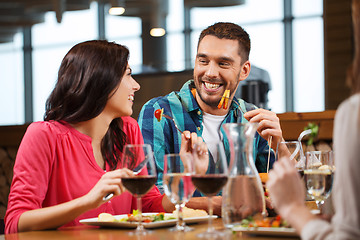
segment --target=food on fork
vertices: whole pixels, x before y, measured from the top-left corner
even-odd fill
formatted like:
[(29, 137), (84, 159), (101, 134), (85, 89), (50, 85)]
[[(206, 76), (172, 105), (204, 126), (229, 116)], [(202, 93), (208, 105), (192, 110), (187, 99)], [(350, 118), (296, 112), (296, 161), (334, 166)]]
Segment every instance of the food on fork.
[(154, 113), (155, 118), (157, 118), (158, 122), (160, 122), (162, 118), (163, 117), (164, 117), (170, 120), (174, 123), (175, 128), (182, 134), (183, 132), (177, 125), (174, 119), (171, 117), (163, 113), (164, 111), (163, 107), (162, 109), (157, 109)]
[(265, 185), (268, 180), (268, 173), (259, 173), (259, 175), (261, 182), (263, 185), (264, 194), (266, 198), (269, 198), (269, 196), (267, 188), (266, 189)]
[(227, 109), (228, 104), (230, 96), (230, 90), (229, 89), (225, 90), (225, 91), (217, 107), (218, 107), (219, 110), (222, 106), (224, 108), (222, 109)]
[[(185, 207), (182, 208), (183, 217), (184, 219), (186, 218), (201, 217), (208, 216), (207, 212), (204, 210), (197, 209), (193, 209)], [(174, 217), (177, 218), (177, 212), (175, 209), (173, 212)]]
[(162, 107), (161, 109), (157, 109), (154, 113), (155, 118), (159, 121), (157, 122), (160, 122), (162, 118), (164, 110)]
[(262, 183), (265, 184), (267, 182), (268, 178), (268, 173), (259, 173), (260, 178)]

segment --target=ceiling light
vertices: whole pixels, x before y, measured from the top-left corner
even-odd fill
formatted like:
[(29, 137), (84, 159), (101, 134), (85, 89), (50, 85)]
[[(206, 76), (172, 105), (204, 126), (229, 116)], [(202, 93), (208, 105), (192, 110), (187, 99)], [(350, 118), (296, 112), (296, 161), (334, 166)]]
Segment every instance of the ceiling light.
[(122, 15), (125, 11), (125, 1), (123, 0), (111, 0), (111, 8), (109, 10), (109, 14), (112, 15)]
[(109, 14), (112, 15), (121, 15), (125, 12), (125, 8), (123, 7), (111, 7), (109, 10)]
[(154, 37), (160, 37), (164, 35), (165, 35), (166, 32), (164, 28), (152, 28), (150, 31), (150, 35)]
[(165, 35), (166, 31), (166, 17), (168, 13), (168, 0), (153, 0), (152, 3), (152, 10), (150, 18), (150, 35), (154, 37), (161, 37)]

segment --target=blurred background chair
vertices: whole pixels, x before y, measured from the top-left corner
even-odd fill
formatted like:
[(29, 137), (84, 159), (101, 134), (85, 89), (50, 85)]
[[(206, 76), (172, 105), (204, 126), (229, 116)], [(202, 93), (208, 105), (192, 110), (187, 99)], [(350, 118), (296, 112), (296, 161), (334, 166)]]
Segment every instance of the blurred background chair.
[(255, 105), (260, 108), (269, 109), (268, 106), (268, 93), (271, 88), (271, 82), (269, 73), (265, 70), (256, 66), (252, 65), (249, 77), (239, 83), (239, 86), (235, 94), (235, 97), (240, 98), (246, 101)]

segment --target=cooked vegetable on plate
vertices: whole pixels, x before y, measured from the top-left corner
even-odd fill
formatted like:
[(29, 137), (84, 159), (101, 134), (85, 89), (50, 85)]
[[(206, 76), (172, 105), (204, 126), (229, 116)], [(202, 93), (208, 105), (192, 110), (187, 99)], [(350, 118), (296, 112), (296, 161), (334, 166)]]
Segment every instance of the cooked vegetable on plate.
[(175, 217), (171, 215), (172, 216), (167, 215), (166, 217), (164, 212), (144, 215), (141, 217), (137, 210), (133, 210), (133, 214), (127, 214), (127, 217), (121, 218), (122, 219), (117, 219), (112, 215), (108, 213), (103, 213), (99, 214), (98, 219), (99, 222), (136, 222), (140, 221), (141, 218), (143, 223), (148, 223), (152, 222), (163, 221), (173, 219), (175, 219)]

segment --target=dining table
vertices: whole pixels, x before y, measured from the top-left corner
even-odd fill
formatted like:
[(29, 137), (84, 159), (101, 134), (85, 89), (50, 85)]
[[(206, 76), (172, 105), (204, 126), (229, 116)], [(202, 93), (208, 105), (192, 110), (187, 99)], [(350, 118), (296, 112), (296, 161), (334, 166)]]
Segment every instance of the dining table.
[[(1, 235), (0, 240), (4, 239), (9, 240), (46, 240), (50, 239), (55, 240), (113, 240), (171, 240), (184, 240), (201, 239), (197, 235), (207, 230), (208, 224), (206, 221), (188, 225), (193, 228), (193, 231), (183, 232), (171, 232), (169, 227), (146, 229), (150, 232), (146, 235), (134, 235), (134, 229), (118, 228), (111, 228), (97, 227), (85, 225), (81, 226), (62, 228), (57, 230), (33, 231)], [(249, 234), (238, 231), (232, 231), (226, 228), (225, 227), (221, 218), (213, 219), (213, 225), (217, 231), (223, 232), (221, 237), (206, 238), (206, 240), (217, 239), (223, 239), (227, 240), (237, 239), (256, 240), (277, 239), (276, 236), (259, 235)], [(282, 236), (281, 240), (299, 239), (299, 236)]]

